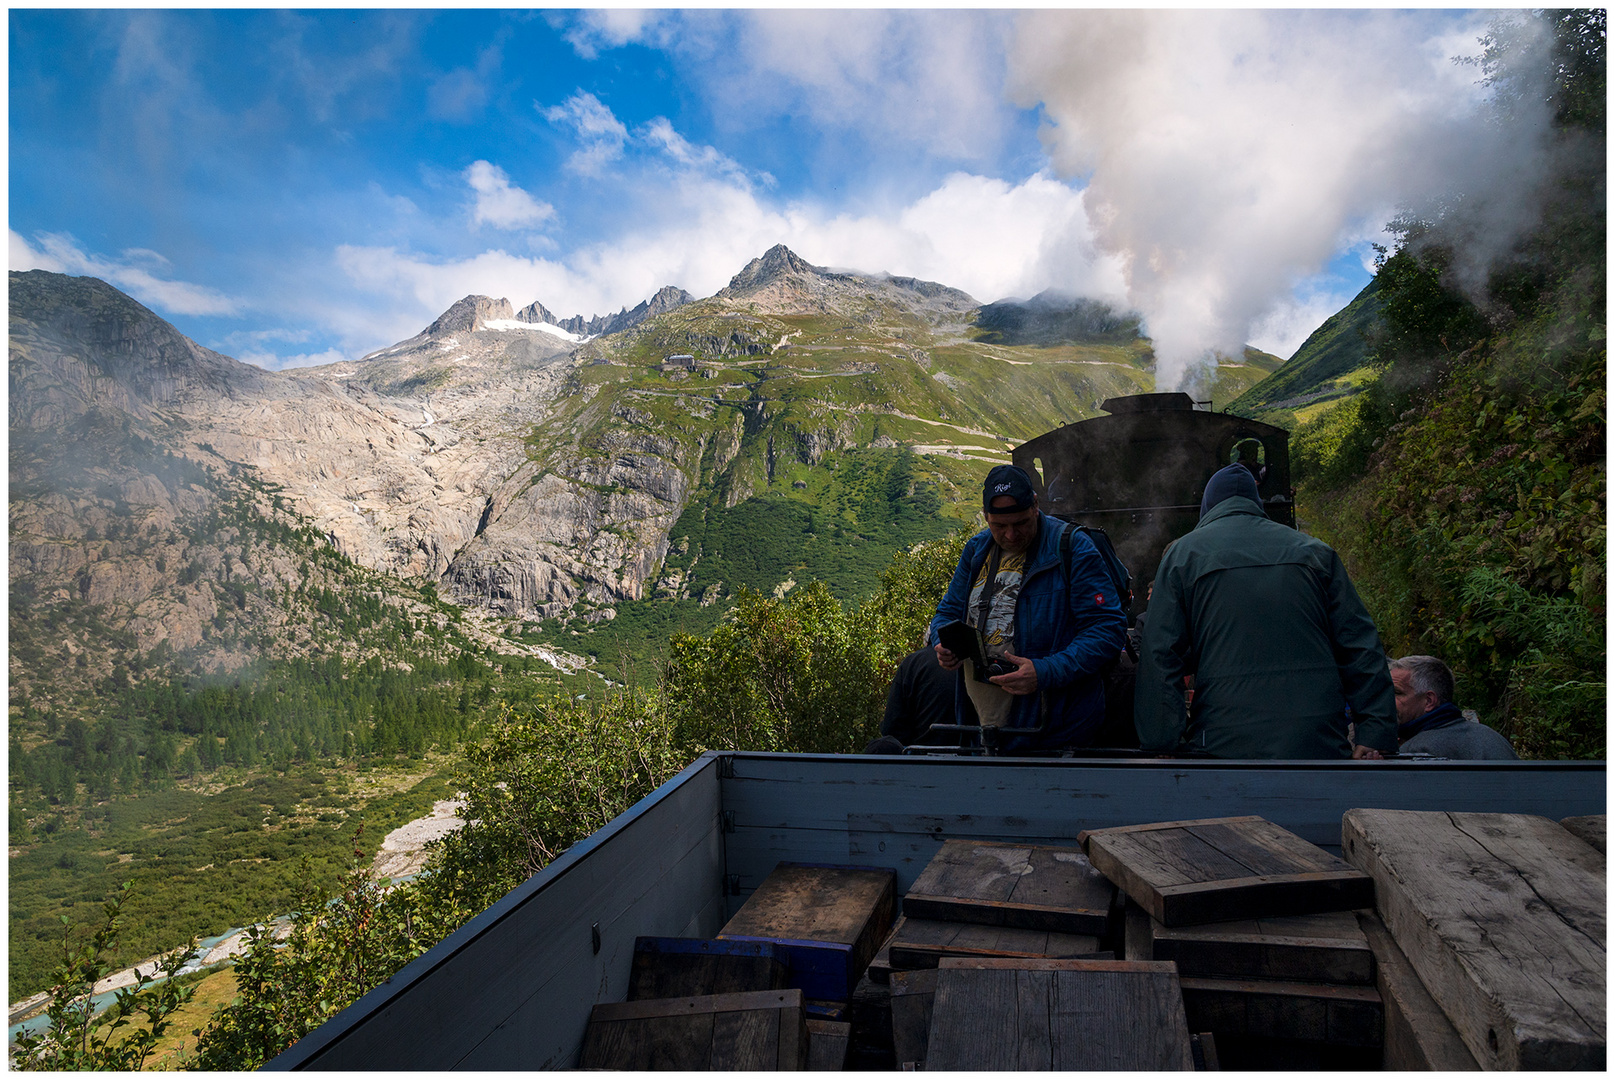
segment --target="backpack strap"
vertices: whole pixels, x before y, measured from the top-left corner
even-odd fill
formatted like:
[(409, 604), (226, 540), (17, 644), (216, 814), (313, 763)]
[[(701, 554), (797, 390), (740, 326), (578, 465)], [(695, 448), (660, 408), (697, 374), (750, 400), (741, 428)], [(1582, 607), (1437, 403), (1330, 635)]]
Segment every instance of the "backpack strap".
[(1003, 550), (994, 542), (986, 560), (986, 578), (974, 614), (976, 620), (973, 625), (985, 635), (992, 600), (997, 590), (997, 578)]

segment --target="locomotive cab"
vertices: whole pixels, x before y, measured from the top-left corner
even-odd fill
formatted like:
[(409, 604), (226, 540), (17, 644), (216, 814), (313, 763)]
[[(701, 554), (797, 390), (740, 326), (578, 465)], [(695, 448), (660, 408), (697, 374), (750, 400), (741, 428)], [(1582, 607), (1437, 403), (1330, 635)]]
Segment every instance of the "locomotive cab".
[(1141, 611), (1165, 546), (1198, 524), (1200, 502), (1211, 476), (1227, 465), (1243, 461), (1258, 478), (1258, 490), (1268, 517), (1293, 528), (1295, 521), (1286, 430), (1230, 414), (1196, 410), (1190, 395), (1175, 391), (1110, 398), (1100, 405), (1107, 415), (1063, 426), (1013, 448), (1012, 462), (1030, 474), (1045, 512), (1065, 520), (1105, 529), (1120, 558), (1133, 574), (1135, 600), (1132, 611)]

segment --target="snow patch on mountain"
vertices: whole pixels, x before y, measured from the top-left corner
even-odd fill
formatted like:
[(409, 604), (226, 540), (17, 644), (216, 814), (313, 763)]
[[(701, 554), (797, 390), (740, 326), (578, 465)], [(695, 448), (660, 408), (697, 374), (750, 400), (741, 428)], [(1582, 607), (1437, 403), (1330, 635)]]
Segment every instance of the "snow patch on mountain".
[(591, 335), (583, 335), (575, 334), (551, 323), (537, 322), (529, 322), (514, 318), (510, 319), (491, 319), (483, 322), (481, 329), (499, 331), (520, 331), (537, 330), (573, 343), (580, 343), (590, 340)]

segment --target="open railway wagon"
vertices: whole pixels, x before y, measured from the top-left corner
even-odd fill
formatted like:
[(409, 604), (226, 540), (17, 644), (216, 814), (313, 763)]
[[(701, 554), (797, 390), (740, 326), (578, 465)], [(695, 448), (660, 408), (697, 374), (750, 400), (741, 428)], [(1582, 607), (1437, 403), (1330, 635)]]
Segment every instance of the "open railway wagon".
[[(1182, 975), (1180, 996), (1153, 999), (1184, 1002), (1190, 1032), (1213, 1031), (1225, 1049), (1240, 1025), (1325, 1024), (1319, 1067), (1354, 1064), (1434, 1068), (1600, 1066), (1604, 1060), (1604, 855), (1558, 822), (1605, 814), (1606, 780), (1603, 762), (1257, 762), (1182, 760), (983, 759), (711, 752), (269, 1064), (272, 1069), (555, 1069), (588, 1065), (583, 1052), (597, 1007), (629, 1013), (646, 1005), (627, 1000), (641, 938), (716, 939), (785, 862), (888, 876), (891, 896), (881, 919), (917, 917), (914, 886), (948, 844), (1071, 847), (1120, 826), (1222, 819), (1280, 828), (1323, 861), (1343, 857), (1354, 869), (1298, 875), (1297, 888), (1372, 871), (1374, 894), (1364, 917), (1382, 919), (1408, 953), (1376, 951), (1377, 983), (1325, 988), (1275, 1001), (1274, 971), (1244, 979), (1239, 1017), (1227, 1018), (1228, 994), (1206, 998), (1205, 980)], [(885, 1055), (844, 1058), (852, 1068), (899, 1068), (901, 987), (926, 973), (900, 972), (890, 943), (888, 983), (875, 986), (876, 962), (848, 964), (859, 981), (846, 1007), (851, 1042), (880, 1028), (866, 1017), (886, 993)], [(1582, 997), (1572, 1021), (1592, 1029), (1548, 1050), (1510, 997), (1541, 989), (1474, 985), (1500, 957), (1512, 959), (1518, 975)], [(1188, 960), (1134, 959), (1137, 927), (1161, 938), (1175, 915), (1156, 906), (1139, 918), (1144, 893), (1129, 885), (1123, 928), (1106, 930), (1114, 969), (1139, 963), (1175, 985)], [(1404, 818), (1447, 831), (1458, 855), (1397, 841), (1384, 822)], [(1513, 944), (1516, 925), (1533, 931), (1544, 920), (1570, 920), (1570, 944), (1535, 937), (1528, 949)], [(1085, 1036), (1155, 1030), (1132, 1014), (1107, 1021), (1079, 1020)], [(778, 989), (780, 1015), (790, 1014), (794, 1038), (809, 1030), (800, 990)], [(1482, 944), (1443, 940), (1475, 922), (1475, 904), (1492, 905)], [(1420, 904), (1470, 904), (1467, 917), (1422, 917)], [(1444, 1048), (1427, 1043), (1441, 1016), (1456, 1033)], [(933, 1056), (944, 994), (938, 983), (930, 1019)], [(934, 977), (941, 981), (967, 960), (938, 959)], [(1095, 960), (1030, 961), (1063, 970)], [(1358, 892), (1346, 903), (1363, 908), (1369, 897)], [(1406, 891), (1422, 872), (1426, 892)]]
[(1012, 462), (1031, 475), (1044, 511), (1063, 519), (1104, 529), (1133, 578), (1136, 597), (1133, 611), (1141, 611), (1164, 546), (1195, 528), (1205, 486), (1216, 471), (1239, 460), (1251, 463), (1259, 476), (1258, 489), (1269, 518), (1294, 528), (1294, 492), (1290, 485), (1288, 434), (1284, 429), (1229, 414), (1195, 410), (1190, 395), (1175, 392), (1144, 394), (1107, 399), (1099, 406), (1109, 414), (1059, 427), (1012, 449)]

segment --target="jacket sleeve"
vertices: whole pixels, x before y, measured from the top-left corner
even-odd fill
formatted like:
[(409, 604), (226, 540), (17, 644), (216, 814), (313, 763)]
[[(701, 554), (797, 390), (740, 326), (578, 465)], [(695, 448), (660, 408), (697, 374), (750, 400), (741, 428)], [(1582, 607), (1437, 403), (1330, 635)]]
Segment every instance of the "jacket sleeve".
[[(1033, 661), (1040, 689), (1053, 689), (1069, 685), (1097, 673), (1120, 653), (1125, 641), (1126, 619), (1098, 552), (1084, 539), (1072, 546), (1070, 580), (1064, 599), (1075, 630), (1071, 643), (1061, 650)], [(1055, 570), (1052, 575), (1057, 582), (1063, 578), (1063, 571)]]
[(1330, 579), (1327, 586), (1328, 608), (1335, 660), (1339, 671), (1342, 692), (1351, 708), (1357, 743), (1388, 753), (1395, 753), (1399, 747), (1393, 684), (1390, 678), (1387, 660), (1376, 628), (1336, 553), (1330, 564)]
[(938, 644), (937, 629), (953, 621), (964, 621), (971, 587), (973, 583), (976, 559), (983, 547), (982, 534), (978, 533), (966, 543), (949, 585), (929, 627), (927, 643), (933, 646)]
[(1164, 558), (1157, 572), (1141, 642), (1135, 690), (1135, 725), (1142, 750), (1170, 753), (1177, 748), (1187, 724), (1182, 683), (1184, 675), (1193, 673), (1192, 650), (1188, 613), (1181, 579), (1169, 556)]

